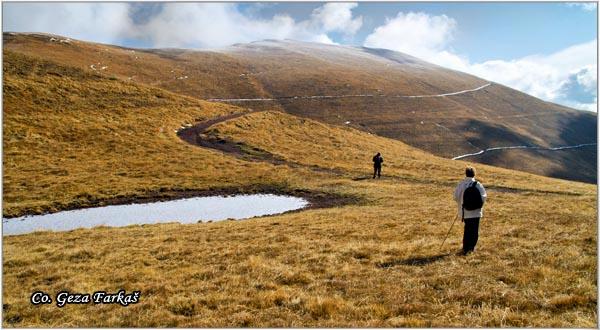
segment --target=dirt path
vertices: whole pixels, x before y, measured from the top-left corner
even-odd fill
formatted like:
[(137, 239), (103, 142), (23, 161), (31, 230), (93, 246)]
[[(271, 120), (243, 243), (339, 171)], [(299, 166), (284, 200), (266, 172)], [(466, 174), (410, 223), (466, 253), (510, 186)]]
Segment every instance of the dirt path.
[(177, 133), (178, 136), (185, 141), (191, 144), (198, 145), (198, 141), (197, 138), (199, 134), (203, 133), (210, 127), (219, 123), (229, 120), (241, 117), (250, 113), (257, 112), (261, 111), (252, 111), (250, 112), (243, 112), (231, 114), (200, 122), (191, 127), (179, 130)]
[(216, 124), (244, 116), (251, 113), (262, 112), (268, 110), (257, 110), (253, 111), (231, 114), (200, 122), (193, 126), (179, 130), (177, 134), (181, 139), (193, 145), (214, 149), (247, 161), (256, 161), (267, 162), (276, 165), (286, 165), (292, 168), (305, 168), (314, 171), (323, 172), (338, 175), (345, 174), (340, 170), (320, 167), (315, 165), (308, 165), (290, 161), (259, 148), (250, 146), (240, 142), (237, 142), (205, 134), (209, 128)]
[[(247, 161), (253, 161), (268, 162), (277, 165), (286, 165), (292, 168), (302, 168), (309, 169), (313, 171), (324, 172), (336, 175), (356, 175), (357, 173), (344, 172), (340, 170), (324, 168), (313, 165), (302, 164), (286, 160), (263, 150), (242, 144), (220, 138), (216, 138), (205, 135), (210, 127), (219, 123), (241, 117), (251, 113), (262, 112), (268, 110), (254, 110), (256, 111), (237, 113), (223, 116), (200, 122), (191, 127), (180, 130), (177, 134), (183, 140), (191, 144), (202, 147), (214, 149)], [(572, 193), (556, 191), (536, 190), (508, 187), (494, 185), (490, 185), (486, 188), (500, 192), (517, 193), (554, 194), (580, 195), (576, 193)], [(446, 182), (430, 179), (426, 179), (396, 175), (385, 175), (383, 180), (397, 180), (403, 182), (411, 182), (415, 183), (441, 185), (451, 187), (455, 186), (455, 182)], [(528, 147), (532, 149), (553, 150), (559, 150), (592, 145), (596, 143), (573, 146), (565, 146), (552, 148)], [(368, 180), (372, 177), (368, 174), (364, 175), (351, 177), (351, 180), (356, 181)], [(289, 194), (297, 196), (306, 197), (310, 195), (309, 193), (302, 195), (297, 191)], [(327, 207), (323, 201), (312, 201), (321, 207)], [(516, 147), (501, 147), (497, 148), (491, 148), (485, 150), (495, 150), (515, 148)], [(483, 152), (464, 155), (458, 157), (466, 157), (483, 153)], [(264, 187), (258, 190), (264, 192)], [(192, 194), (197, 195), (197, 191)], [(521, 148), (524, 146), (516, 146)]]

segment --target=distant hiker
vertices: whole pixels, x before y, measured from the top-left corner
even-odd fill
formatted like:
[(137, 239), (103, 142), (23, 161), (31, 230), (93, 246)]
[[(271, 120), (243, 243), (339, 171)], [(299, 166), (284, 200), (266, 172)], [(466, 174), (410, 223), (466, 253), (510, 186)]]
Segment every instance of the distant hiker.
[(373, 157), (374, 169), (373, 178), (374, 178), (377, 176), (379, 179), (381, 176), (381, 171), (382, 163), (384, 162), (383, 158), (379, 152)]
[(467, 167), (465, 171), (466, 178), (459, 183), (454, 192), (454, 199), (458, 205), (458, 216), (460, 216), (465, 224), (463, 240), (463, 249), (462, 253), (466, 255), (474, 250), (478, 237), (479, 223), (482, 216), (482, 208), (487, 196), (484, 188), (481, 183), (474, 179), (476, 170), (472, 167)]

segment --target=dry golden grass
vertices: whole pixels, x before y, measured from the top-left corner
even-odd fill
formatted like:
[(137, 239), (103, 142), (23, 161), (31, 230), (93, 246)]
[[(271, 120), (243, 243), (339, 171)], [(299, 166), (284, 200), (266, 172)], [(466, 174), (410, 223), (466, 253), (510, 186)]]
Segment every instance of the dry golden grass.
[[(405, 95), (440, 94), (479, 87), (488, 82), (479, 78), (426, 63), (384, 50), (365, 50), (298, 42), (260, 42), (240, 45), (217, 51), (169, 50), (137, 50), (80, 41), (69, 43), (50, 42), (50, 35), (4, 34), (4, 47), (15, 52), (43, 57), (64, 65), (77, 67), (91, 73), (91, 63), (108, 67), (98, 73), (105, 76), (162, 88), (177, 93), (197, 98), (246, 98), (278, 96), (366, 94)], [(491, 147), (522, 145), (557, 146), (589, 143), (596, 140), (596, 115), (549, 103), (498, 84), (493, 85), (479, 92), (440, 98), (399, 98), (297, 99), (267, 103), (266, 107), (279, 107), (292, 114), (337, 125), (349, 121), (356, 128), (401, 141), (439, 156), (449, 158)], [(592, 147), (584, 150), (570, 149), (559, 152), (509, 151), (498, 157), (487, 156), (470, 159), (477, 162), (553, 177), (595, 183), (597, 175), (596, 152)], [(264, 108), (266, 104), (250, 102), (247, 107)], [(579, 168), (577, 174), (571, 168)]]
[[(374, 199), (369, 205), (317, 210), (249, 220), (189, 225), (169, 224), (108, 229), (78, 230), (66, 233), (42, 233), (4, 238), (4, 280), (5, 326), (169, 326), (173, 327), (236, 326), (317, 326), (426, 327), (481, 326), (596, 327), (596, 232), (594, 195), (577, 196), (507, 193), (491, 190), (477, 252), (467, 258), (445, 254), (457, 251), (460, 244), (460, 222), (454, 229), (442, 252), (438, 249), (450, 223), (454, 207), (449, 197), (452, 189), (434, 184), (407, 184), (390, 180), (354, 182), (346, 179), (330, 179), (321, 181), (321, 187), (334, 186), (340, 190), (365, 193)], [(112, 291), (121, 289), (142, 291), (141, 303), (129, 307), (73, 305), (60, 310), (54, 306), (36, 307), (28, 304), (28, 296), (33, 290), (87, 292), (101, 289)]]
[[(375, 136), (347, 127), (337, 127), (276, 112), (254, 113), (213, 126), (211, 133), (256, 147), (306, 168), (247, 161), (184, 143), (173, 132), (183, 124), (245, 109), (199, 101), (157, 89), (88, 74), (83, 71), (4, 51), (4, 215), (63, 208), (121, 196), (144, 196), (163, 190), (220, 188), (244, 185), (263, 184), (361, 196), (365, 200), (359, 205), (310, 210), (247, 220), (185, 225), (167, 224), (87, 229), (58, 233), (45, 232), (3, 237), (3, 327), (222, 327), (235, 326), (274, 327), (328, 326), (351, 327), (527, 327), (597, 327), (597, 291), (596, 186), (547, 178), (483, 165), (476, 167), (489, 195), (476, 253), (466, 257), (455, 256), (461, 241), (461, 223), (457, 222), (442, 252), (439, 247), (454, 217), (455, 205), (451, 198), (455, 182), (460, 179), (465, 163), (434, 157), (395, 140)], [(141, 303), (125, 308), (113, 305), (32, 306), (29, 302), (30, 293), (40, 289), (53, 295), (62, 290), (74, 292), (115, 291), (121, 289), (142, 291)], [(382, 180), (363, 179), (371, 174), (370, 157), (380, 150), (386, 159)], [(340, 172), (309, 171), (312, 165), (336, 169)]]
[[(176, 50), (169, 51), (132, 49), (107, 45), (74, 40), (70, 43), (51, 42), (50, 39), (57, 36), (34, 34), (20, 34), (14, 35), (4, 34), (4, 48), (16, 52), (31, 56), (39, 56), (70, 67), (76, 67), (86, 72), (93, 73), (108, 77), (114, 77), (123, 80), (163, 88), (170, 91), (198, 98), (225, 97), (248, 97), (262, 94), (261, 88), (256, 86), (252, 81), (243, 81), (239, 79), (239, 74), (245, 71), (245, 67), (236, 59), (211, 52), (195, 53), (197, 55), (190, 58), (189, 53), (194, 53), (190, 51)], [(96, 70), (92, 69), (89, 65), (95, 65)], [(98, 70), (105, 66), (105, 70)]]
[[(428, 154), (398, 141), (369, 134), (350, 127), (332, 126), (308, 119), (295, 117), (281, 112), (270, 111), (254, 113), (212, 126), (208, 133), (256, 147), (291, 162), (347, 171), (353, 179), (361, 179), (368, 175), (371, 168), (371, 158), (377, 152), (382, 152), (384, 159), (383, 174), (401, 179), (454, 185), (459, 170), (469, 163), (465, 161), (451, 161)], [(487, 185), (495, 187), (508, 187), (535, 191), (537, 190), (580, 193), (589, 191), (590, 185), (554, 179), (483, 165), (479, 165), (482, 181)]]
[(4, 170), (3, 215), (9, 216), (64, 208), (68, 205), (85, 206), (96, 200), (150, 194), (162, 191), (194, 189), (243, 185), (266, 184), (285, 181), (287, 175), (285, 169), (275, 171), (273, 165), (242, 162), (230, 157), (224, 157), (218, 152), (199, 148), (183, 143), (174, 132), (183, 125), (244, 109), (187, 98), (164, 91), (115, 80), (56, 65), (46, 61), (4, 51), (4, 121), (3, 134)]

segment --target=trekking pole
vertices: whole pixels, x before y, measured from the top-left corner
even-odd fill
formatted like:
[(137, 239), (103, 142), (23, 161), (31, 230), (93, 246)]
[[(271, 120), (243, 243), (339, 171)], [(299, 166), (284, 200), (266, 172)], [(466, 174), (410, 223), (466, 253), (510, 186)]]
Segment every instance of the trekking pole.
[(455, 222), (458, 217), (458, 215), (456, 214), (453, 221), (451, 226), (449, 230), (440, 247), (440, 252), (447, 238), (448, 237)]

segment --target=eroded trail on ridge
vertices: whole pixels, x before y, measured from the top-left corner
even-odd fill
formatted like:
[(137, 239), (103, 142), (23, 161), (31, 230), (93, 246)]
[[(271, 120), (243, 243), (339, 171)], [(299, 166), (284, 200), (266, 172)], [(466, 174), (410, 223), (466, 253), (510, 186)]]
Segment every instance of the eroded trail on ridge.
[(245, 112), (235, 113), (218, 117), (208, 120), (197, 123), (192, 126), (178, 131), (177, 134), (180, 138), (189, 143), (196, 145), (200, 145), (201, 141), (199, 141), (198, 136), (203, 133), (212, 126), (225, 121), (241, 117), (250, 113), (257, 112), (260, 111), (252, 111), (250, 112)]
[(252, 113), (263, 112), (268, 110), (253, 110), (255, 111), (235, 113), (200, 122), (190, 127), (179, 130), (177, 134), (181, 139), (193, 145), (214, 149), (247, 161), (256, 161), (267, 162), (276, 165), (286, 165), (293, 168), (306, 168), (315, 171), (324, 172), (339, 175), (345, 173), (340, 170), (321, 167), (314, 165), (307, 165), (287, 160), (277, 155), (275, 155), (265, 150), (247, 145), (241, 142), (236, 142), (216, 136), (206, 134), (211, 126), (244, 116)]

